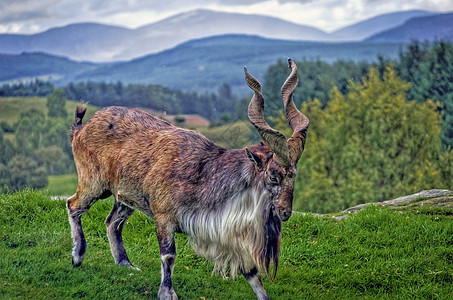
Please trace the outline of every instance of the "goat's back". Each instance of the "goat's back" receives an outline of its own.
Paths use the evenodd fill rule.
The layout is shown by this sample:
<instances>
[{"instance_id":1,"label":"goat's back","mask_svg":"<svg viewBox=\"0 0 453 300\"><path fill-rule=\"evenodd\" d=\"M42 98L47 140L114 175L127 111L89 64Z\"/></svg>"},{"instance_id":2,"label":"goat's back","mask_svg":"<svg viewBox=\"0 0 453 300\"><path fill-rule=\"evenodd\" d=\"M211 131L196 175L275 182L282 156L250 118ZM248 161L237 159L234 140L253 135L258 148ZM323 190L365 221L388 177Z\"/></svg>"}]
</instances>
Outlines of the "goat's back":
<instances>
[{"instance_id":1,"label":"goat's back","mask_svg":"<svg viewBox=\"0 0 453 300\"><path fill-rule=\"evenodd\" d=\"M117 107L109 107L97 112L83 127L75 129L72 140L74 159L77 167L79 178L79 182L89 184L102 184L106 190L111 190L113 193L123 185L125 189L132 189L143 184L146 175L153 170L161 170L171 162L177 154L177 148L175 144L175 131L181 130L168 123L152 116L140 110ZM155 176L159 177L159 172L155 172Z\"/></svg>"},{"instance_id":2,"label":"goat's back","mask_svg":"<svg viewBox=\"0 0 453 300\"><path fill-rule=\"evenodd\" d=\"M199 178L200 166L204 160L224 153L225 149L217 146L201 135L193 131L179 128L139 110L119 107L110 107L97 112L83 127L76 128L73 133L73 151L79 179L79 188L86 190L109 191L114 194L121 193L134 202L143 201L144 198L153 199L167 199L171 198L175 201L187 192L188 185L197 186L196 182L187 181ZM144 210L147 203L134 203L132 206Z\"/></svg>"}]
</instances>

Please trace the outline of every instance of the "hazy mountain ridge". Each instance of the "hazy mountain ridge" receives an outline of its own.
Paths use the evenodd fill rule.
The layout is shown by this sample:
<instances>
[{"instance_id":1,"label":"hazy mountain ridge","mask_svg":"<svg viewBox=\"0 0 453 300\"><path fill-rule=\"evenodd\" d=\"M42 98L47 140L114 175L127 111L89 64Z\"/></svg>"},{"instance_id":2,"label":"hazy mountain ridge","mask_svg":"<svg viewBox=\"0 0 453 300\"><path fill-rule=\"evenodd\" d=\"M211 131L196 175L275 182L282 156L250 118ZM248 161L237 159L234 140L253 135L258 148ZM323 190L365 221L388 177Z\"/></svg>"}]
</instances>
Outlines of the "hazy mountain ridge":
<instances>
[{"instance_id":1,"label":"hazy mountain ridge","mask_svg":"<svg viewBox=\"0 0 453 300\"><path fill-rule=\"evenodd\" d=\"M69 80L78 74L92 70L98 67L98 64L86 62L77 62L64 57L52 55L45 53L38 53L23 53L19 55L0 54L0 81L9 81L13 80L22 81L28 81L34 78L42 77L43 79L52 81L65 80Z\"/></svg>"},{"instance_id":2,"label":"hazy mountain ridge","mask_svg":"<svg viewBox=\"0 0 453 300\"><path fill-rule=\"evenodd\" d=\"M268 38L295 40L318 41L323 41L332 39L328 33L310 26L300 25L276 18L267 16L220 12L205 10L197 10L177 15L155 23L141 27L136 30L138 35L140 35L141 52L127 50L116 57L121 59L133 56L135 57L158 52L163 50L168 49L190 40L219 35L230 34L239 34L256 35Z\"/></svg>"},{"instance_id":3,"label":"hazy mountain ridge","mask_svg":"<svg viewBox=\"0 0 453 300\"><path fill-rule=\"evenodd\" d=\"M330 34L310 26L300 25L276 18L258 15L251 15L203 10L195 10L168 18L161 21L134 29L127 29L122 27L91 23L74 24L62 27L53 28L41 33L30 35L22 35L0 34L0 53L17 54L24 52L39 51L57 55L64 55L76 60L87 60L100 62L122 60L128 60L148 54L155 53L168 49L186 41L210 36L228 34L251 34L271 38L302 40L313 40L318 41L330 39Z\"/></svg>"},{"instance_id":4,"label":"hazy mountain ridge","mask_svg":"<svg viewBox=\"0 0 453 300\"><path fill-rule=\"evenodd\" d=\"M293 40L288 37L298 37L330 39L336 34L347 31L347 28L328 34L320 30L264 16L223 13L201 10L180 14L162 21L135 29L130 29L93 23L80 23L52 29L45 32L33 35L0 35L0 52L11 53L0 55L0 81L24 80L37 77L51 80L58 85L64 85L71 81L97 81L151 84L160 84L170 88L188 91L215 91L219 85L226 83L233 87L240 94L248 89L243 85L242 66L247 65L259 79L263 77L269 65L280 59L291 57L297 60L304 59L320 59L330 62L340 59L349 60L376 60L378 55L394 59L402 48L415 35L423 39L433 40L445 37L453 41L453 13L432 15L425 11L411 11L379 16L349 27L349 32L365 35L383 24L387 26L392 22L396 22L395 16L401 16L407 20L403 24L372 36L364 42L314 41ZM187 40L194 31L203 31L198 35L213 34L217 31L203 27L213 19L217 19L218 24L225 24L224 32L240 30L248 32L263 31L270 35L283 36L278 39L267 38L254 34L223 34ZM110 63L93 63L76 61L71 57L76 56L83 59L113 57L131 57L140 53L146 54L136 58ZM29 53L43 50L48 45L58 56L42 53ZM158 47L167 49L153 53L150 45L160 40ZM27 49L25 53L11 54L23 48ZM184 41L175 46L169 46L177 40ZM269 27L270 22L275 25L265 30L260 28L264 26ZM409 18L420 13L422 17ZM297 29L305 28L296 35ZM181 26L189 22L192 26ZM71 55L64 52L70 50ZM243 24L246 20L248 27ZM228 27L228 23L235 24Z\"/></svg>"},{"instance_id":5,"label":"hazy mountain ridge","mask_svg":"<svg viewBox=\"0 0 453 300\"><path fill-rule=\"evenodd\" d=\"M0 53L9 54L19 54L23 52L45 52L53 55L66 56L72 59L83 61L102 61L104 57L109 56L117 51L122 50L122 45L119 41L125 42L129 40L133 31L122 27L106 25L94 23L80 23L68 25L63 27L53 28L41 33L31 35L9 34L0 34Z\"/></svg>"},{"instance_id":6,"label":"hazy mountain ridge","mask_svg":"<svg viewBox=\"0 0 453 300\"><path fill-rule=\"evenodd\" d=\"M401 24L412 17L433 13L426 11L407 11L381 15L330 33L310 26L296 24L282 19L259 15L221 12L206 10L195 10L176 15L157 22L134 29L94 23L79 23L50 29L44 32L30 35L12 34L0 34L0 53L11 54L19 54L23 52L44 52L56 55L66 56L74 60L102 62L124 60L128 60L169 49L187 41L212 36L230 34L240 34L255 35L267 38L306 41L356 41Z\"/></svg>"},{"instance_id":7,"label":"hazy mountain ridge","mask_svg":"<svg viewBox=\"0 0 453 300\"><path fill-rule=\"evenodd\" d=\"M150 84L159 84L170 88L188 91L215 91L219 86L226 82L240 94L248 90L243 81L243 66L247 65L257 78L262 80L269 65L289 57L296 59L316 59L321 58L326 61L333 62L339 59L352 60L375 60L378 54L388 57L395 57L402 45L397 43L382 43L378 44L361 42L343 43L309 42L267 39L255 36L237 35L226 35L199 39L187 42L165 51L145 56L127 62L109 63L85 63L41 53L24 53L20 55L0 55L0 81L17 80L42 76L49 78L58 85L64 85L71 81L96 81Z\"/></svg>"},{"instance_id":8,"label":"hazy mountain ridge","mask_svg":"<svg viewBox=\"0 0 453 300\"><path fill-rule=\"evenodd\" d=\"M338 39L355 40L362 40L367 38L378 33L401 25L405 23L406 21L415 17L432 15L437 13L429 11L421 10L412 10L408 11L403 11L385 14L374 17L337 30L331 33Z\"/></svg>"},{"instance_id":9,"label":"hazy mountain ridge","mask_svg":"<svg viewBox=\"0 0 453 300\"><path fill-rule=\"evenodd\" d=\"M160 84L173 89L179 89L199 92L217 90L218 86L227 83L239 94L249 91L243 81L243 66L247 66L259 80L262 80L270 64L274 63L278 60L284 60L288 57L299 59L316 59L321 58L326 61L333 62L339 59L350 60L376 60L378 54L387 57L395 57L403 45L396 43L385 43L379 44L358 42L346 43L293 41L268 39L255 36L237 35L225 35L212 37L186 42L172 49L149 55L126 62L105 66L81 74L75 79L82 81L88 80L113 82L120 81L127 83L147 83Z\"/></svg>"},{"instance_id":10,"label":"hazy mountain ridge","mask_svg":"<svg viewBox=\"0 0 453 300\"><path fill-rule=\"evenodd\" d=\"M377 42L409 42L413 40L427 41L440 40L448 40L453 41L453 13L449 13L445 14L440 14L418 17L410 19L401 25L374 35L366 40L368 41Z\"/></svg>"}]
</instances>

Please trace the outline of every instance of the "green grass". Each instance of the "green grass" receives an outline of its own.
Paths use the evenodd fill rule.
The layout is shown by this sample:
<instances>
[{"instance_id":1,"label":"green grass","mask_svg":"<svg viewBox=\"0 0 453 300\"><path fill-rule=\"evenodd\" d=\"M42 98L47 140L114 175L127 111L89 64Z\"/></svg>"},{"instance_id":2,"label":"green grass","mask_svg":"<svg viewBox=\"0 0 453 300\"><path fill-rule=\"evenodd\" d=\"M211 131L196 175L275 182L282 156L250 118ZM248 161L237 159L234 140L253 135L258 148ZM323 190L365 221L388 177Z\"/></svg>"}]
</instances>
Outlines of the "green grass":
<instances>
[{"instance_id":1,"label":"green grass","mask_svg":"<svg viewBox=\"0 0 453 300\"><path fill-rule=\"evenodd\" d=\"M65 175L58 175L48 176L48 185L42 190L50 195L56 196L60 196L64 195L65 196L74 194L76 190L78 181L77 174L69 174Z\"/></svg>"},{"instance_id":2,"label":"green grass","mask_svg":"<svg viewBox=\"0 0 453 300\"><path fill-rule=\"evenodd\" d=\"M19 119L20 113L30 109L34 108L44 113L47 113L46 98L38 97L0 97L0 120L5 121L11 125Z\"/></svg>"},{"instance_id":3,"label":"green grass","mask_svg":"<svg viewBox=\"0 0 453 300\"><path fill-rule=\"evenodd\" d=\"M453 299L453 222L451 209L421 210L396 210L380 207L371 206L343 221L297 214L284 224L280 265L276 279L272 282L264 280L269 295L275 299ZM111 207L111 200L98 201L82 219L88 245L86 257L82 267L76 269L71 266L71 238L64 200L52 200L43 192L23 191L16 194L0 194L0 299L70 299L75 298L98 299L155 299L160 282L160 257L153 222L138 211L131 217L124 228L124 239L131 261L143 271L139 272L115 266L110 251L103 222ZM178 253L174 273L174 286L181 299L255 299L254 293L242 277L235 280L222 280L220 276L211 276L212 264L195 256L188 244L186 236L178 234L176 240Z\"/></svg>"},{"instance_id":4,"label":"green grass","mask_svg":"<svg viewBox=\"0 0 453 300\"><path fill-rule=\"evenodd\" d=\"M21 113L34 108L40 111L46 115L48 110L46 105L47 101L47 97L0 97L0 120L5 121L12 125L19 119ZM78 101L66 101L66 109L69 117L73 122L73 118ZM93 115L99 108L91 105L90 104L85 117L84 120L87 120L93 116Z\"/></svg>"}]
</instances>

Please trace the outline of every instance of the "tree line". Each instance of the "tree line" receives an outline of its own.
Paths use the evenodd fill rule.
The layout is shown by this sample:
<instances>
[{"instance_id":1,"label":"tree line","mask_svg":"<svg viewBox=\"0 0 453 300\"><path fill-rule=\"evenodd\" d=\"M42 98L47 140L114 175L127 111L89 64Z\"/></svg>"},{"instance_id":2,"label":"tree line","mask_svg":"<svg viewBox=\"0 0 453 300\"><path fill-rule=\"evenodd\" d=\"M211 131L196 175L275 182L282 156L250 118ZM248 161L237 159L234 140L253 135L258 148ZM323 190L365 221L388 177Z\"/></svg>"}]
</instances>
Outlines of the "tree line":
<instances>
[{"instance_id":1,"label":"tree line","mask_svg":"<svg viewBox=\"0 0 453 300\"><path fill-rule=\"evenodd\" d=\"M364 62L344 61L342 60L329 64L321 60L304 60L298 62L300 82L295 92L297 96L296 106L300 106L301 102L318 98L323 108L327 106L331 98L331 87L336 87L342 95L347 95L349 92L348 88L351 82L357 83L368 76L371 68L377 70L381 79L389 66L393 68L399 78L409 83L407 94L407 99L422 102L431 100L440 104L438 108L442 114L441 124L442 128L440 135L444 147L453 147L453 43L444 41L424 42L415 41L400 51L397 59L393 60L382 57L378 57L377 61L372 63ZM270 67L265 77L264 86L269 104L266 113L274 117L281 107L280 93L281 83L285 80L288 73L287 62L280 61Z\"/></svg>"},{"instance_id":2,"label":"tree line","mask_svg":"<svg viewBox=\"0 0 453 300\"><path fill-rule=\"evenodd\" d=\"M301 110L310 118L310 124L306 148L299 163L299 175L296 179L294 208L298 210L318 212L335 212L365 202L379 202L425 189L438 188L453 189L453 149L443 147L440 139L442 115L439 109L439 103L429 100L419 102L408 99L410 84L397 76L397 71L389 65L382 74L378 69L372 68L362 80L355 82L351 80L347 86L347 93L342 93L338 87L331 88L327 104L316 98L302 103ZM283 132L289 137L292 133L282 112L272 120L275 128Z\"/></svg>"},{"instance_id":3,"label":"tree line","mask_svg":"<svg viewBox=\"0 0 453 300\"><path fill-rule=\"evenodd\" d=\"M52 83L38 79L36 79L28 83L23 83L3 84L0 88L0 97L16 97L37 96L47 96L53 92L54 86Z\"/></svg>"},{"instance_id":4,"label":"tree line","mask_svg":"<svg viewBox=\"0 0 453 300\"><path fill-rule=\"evenodd\" d=\"M198 114L214 122L222 121L223 122L239 118L236 115L236 107L238 100L232 93L231 87L227 84L220 85L217 92L199 94L195 92L185 92L178 90L173 90L160 85L128 84L126 85L121 82L113 83L97 82L89 81L85 82L70 83L63 88L67 99L79 101L84 100L95 106L103 107L115 105L130 107L138 107L147 108L172 114ZM54 87L51 83L37 79L27 84L22 83L12 84L5 84L0 87L0 97L35 96L46 96L53 92Z\"/></svg>"},{"instance_id":5,"label":"tree line","mask_svg":"<svg viewBox=\"0 0 453 300\"><path fill-rule=\"evenodd\" d=\"M374 64L339 61L331 65L319 60L298 62L300 81L294 94L297 105L311 120L308 136L307 146L299 165L300 174L296 180L294 208L305 211L324 212L338 211L357 204L372 201L376 202L431 188L453 189L453 43L437 41L432 43L412 42L406 49L401 50L397 59L391 60L380 57ZM269 68L265 82L266 92L273 105L281 107L280 84L288 73L286 62L280 61ZM290 135L284 116L278 109L269 109L270 121L278 129Z\"/></svg>"},{"instance_id":6,"label":"tree line","mask_svg":"<svg viewBox=\"0 0 453 300\"><path fill-rule=\"evenodd\" d=\"M10 190L13 191L22 189L26 187L41 188L47 185L47 175L58 175L76 172L72 159L72 150L68 140L68 129L73 120L69 119L65 108L66 100L63 90L56 88L47 98L47 105L48 111L47 115L36 109L32 109L22 112L18 120L12 126L2 122L2 130L0 130L0 191ZM14 133L14 140L6 139L4 132L10 132Z\"/></svg>"}]
</instances>

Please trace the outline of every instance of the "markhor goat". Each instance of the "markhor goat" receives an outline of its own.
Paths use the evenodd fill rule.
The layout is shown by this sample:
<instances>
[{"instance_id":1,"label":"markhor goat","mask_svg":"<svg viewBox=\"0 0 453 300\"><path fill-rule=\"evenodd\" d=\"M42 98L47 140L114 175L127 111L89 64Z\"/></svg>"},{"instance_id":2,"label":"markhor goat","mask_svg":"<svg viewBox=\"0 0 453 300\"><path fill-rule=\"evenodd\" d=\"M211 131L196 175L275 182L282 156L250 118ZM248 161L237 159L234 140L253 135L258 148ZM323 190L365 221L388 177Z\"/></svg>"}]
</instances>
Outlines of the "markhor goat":
<instances>
[{"instance_id":1,"label":"markhor goat","mask_svg":"<svg viewBox=\"0 0 453 300\"><path fill-rule=\"evenodd\" d=\"M196 254L214 262L214 269L225 275L228 269L234 277L239 270L248 281L259 299L269 299L261 280L259 273L275 277L278 265L282 221L288 220L292 212L293 190L297 171L296 166L304 147L309 119L294 106L292 94L298 82L297 68L293 60L288 60L291 72L281 90L287 120L294 133L288 141L282 133L271 128L263 118L264 101L259 82L245 70L245 80L254 93L248 109L249 119L256 128L264 141L248 148L237 150L228 150L218 146L196 132L175 127L140 110L117 107L109 107L98 112L83 126L82 121L87 106L77 106L75 121L70 132L74 157L78 174L78 185L76 193L66 201L73 242L72 260L75 267L80 266L85 256L86 244L80 218L97 200L113 195L115 199L113 207L105 222L111 250L116 264L134 268L127 256L122 239L123 225L136 209L154 219L162 263L162 280L158 293L159 299L178 299L171 283L176 253L174 237L175 232L187 233Z\"/></svg>"}]
</instances>

